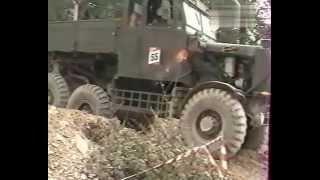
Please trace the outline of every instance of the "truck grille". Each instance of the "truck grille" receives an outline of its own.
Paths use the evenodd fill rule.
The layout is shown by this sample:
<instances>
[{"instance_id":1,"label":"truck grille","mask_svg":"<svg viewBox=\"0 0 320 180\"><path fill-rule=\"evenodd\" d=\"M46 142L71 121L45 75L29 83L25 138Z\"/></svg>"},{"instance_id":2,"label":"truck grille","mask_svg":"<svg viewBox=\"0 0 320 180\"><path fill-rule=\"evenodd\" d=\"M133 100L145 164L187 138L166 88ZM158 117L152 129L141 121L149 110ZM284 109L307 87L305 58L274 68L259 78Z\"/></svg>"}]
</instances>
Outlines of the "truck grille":
<instances>
[{"instance_id":1,"label":"truck grille","mask_svg":"<svg viewBox=\"0 0 320 180\"><path fill-rule=\"evenodd\" d=\"M172 96L170 95L166 95L158 93L154 93L139 91L127 90L117 89L113 89L111 90L112 94L111 99L112 97L113 106L117 107L118 110L133 111L133 112L146 113L155 113L159 116L164 117L169 116L170 113Z\"/></svg>"}]
</instances>

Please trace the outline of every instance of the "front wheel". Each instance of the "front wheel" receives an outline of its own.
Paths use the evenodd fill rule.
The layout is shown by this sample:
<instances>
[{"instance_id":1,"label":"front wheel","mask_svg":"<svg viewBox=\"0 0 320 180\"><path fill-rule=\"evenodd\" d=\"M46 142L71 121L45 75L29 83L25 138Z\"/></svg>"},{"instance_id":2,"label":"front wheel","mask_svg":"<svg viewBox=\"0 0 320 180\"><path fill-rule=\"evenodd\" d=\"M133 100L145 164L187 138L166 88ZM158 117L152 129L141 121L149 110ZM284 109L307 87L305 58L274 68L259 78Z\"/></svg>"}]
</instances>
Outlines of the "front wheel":
<instances>
[{"instance_id":1,"label":"front wheel","mask_svg":"<svg viewBox=\"0 0 320 180\"><path fill-rule=\"evenodd\" d=\"M222 135L227 149L227 158L234 156L241 148L246 135L247 121L244 108L238 100L233 98L228 92L212 88L203 90L197 93L190 98L184 108L180 122L180 128L185 141L189 146L197 146L202 145L217 138L218 136ZM217 153L218 146L214 147L210 146L210 150Z\"/></svg>"}]
</instances>

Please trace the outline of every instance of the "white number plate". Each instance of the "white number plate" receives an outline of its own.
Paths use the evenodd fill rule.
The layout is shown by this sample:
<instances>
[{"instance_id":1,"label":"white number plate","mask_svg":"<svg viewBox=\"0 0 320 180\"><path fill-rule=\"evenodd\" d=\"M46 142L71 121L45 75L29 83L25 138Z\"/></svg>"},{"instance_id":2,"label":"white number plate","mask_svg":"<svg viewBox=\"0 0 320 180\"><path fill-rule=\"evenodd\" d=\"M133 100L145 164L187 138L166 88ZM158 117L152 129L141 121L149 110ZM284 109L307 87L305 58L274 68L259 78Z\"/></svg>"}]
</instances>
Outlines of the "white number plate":
<instances>
[{"instance_id":1,"label":"white number plate","mask_svg":"<svg viewBox=\"0 0 320 180\"><path fill-rule=\"evenodd\" d=\"M149 49L148 64L153 64L160 63L161 49L159 48L152 47L150 48Z\"/></svg>"}]
</instances>

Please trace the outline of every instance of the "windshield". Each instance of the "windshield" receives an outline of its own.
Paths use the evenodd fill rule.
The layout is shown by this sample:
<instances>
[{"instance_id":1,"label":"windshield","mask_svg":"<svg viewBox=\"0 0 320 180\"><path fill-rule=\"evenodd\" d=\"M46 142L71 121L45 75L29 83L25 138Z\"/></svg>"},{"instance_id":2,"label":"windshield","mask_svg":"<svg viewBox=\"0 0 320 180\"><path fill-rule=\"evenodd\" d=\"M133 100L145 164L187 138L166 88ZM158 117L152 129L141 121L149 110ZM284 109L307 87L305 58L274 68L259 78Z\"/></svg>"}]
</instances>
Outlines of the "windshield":
<instances>
[{"instance_id":1,"label":"windshield","mask_svg":"<svg viewBox=\"0 0 320 180\"><path fill-rule=\"evenodd\" d=\"M211 39L216 39L216 35L217 25L218 24L213 21L212 21L208 14L208 9L204 4L199 1L184 1L183 4L183 8L185 13L186 25L186 30L188 34L193 34L197 33L197 32L205 35Z\"/></svg>"}]
</instances>

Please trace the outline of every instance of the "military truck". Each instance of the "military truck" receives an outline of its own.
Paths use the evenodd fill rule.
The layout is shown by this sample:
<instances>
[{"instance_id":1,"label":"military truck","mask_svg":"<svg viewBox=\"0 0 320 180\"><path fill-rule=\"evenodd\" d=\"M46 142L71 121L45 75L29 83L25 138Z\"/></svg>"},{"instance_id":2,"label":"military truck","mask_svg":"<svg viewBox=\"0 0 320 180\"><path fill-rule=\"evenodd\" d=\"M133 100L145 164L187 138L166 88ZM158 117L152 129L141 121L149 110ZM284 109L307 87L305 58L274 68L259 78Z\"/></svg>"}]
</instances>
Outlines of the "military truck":
<instances>
[{"instance_id":1,"label":"military truck","mask_svg":"<svg viewBox=\"0 0 320 180\"><path fill-rule=\"evenodd\" d=\"M222 36L219 30L226 28L233 30L242 26L241 4L236 0L230 0L228 5L229 11L219 9L221 4L214 4L209 8L199 1L189 0L60 0L48 0L48 103L60 107L82 110L90 113L107 117L135 114L153 114L165 118L179 118L181 132L187 144L191 146L201 145L216 138L222 134L227 148L228 157L234 156L241 148L245 141L257 148L263 140L263 135L267 119L264 115L269 104L270 95L270 55L268 47L244 45L237 42L219 41ZM216 151L218 147L212 147L212 152Z\"/></svg>"}]
</instances>

